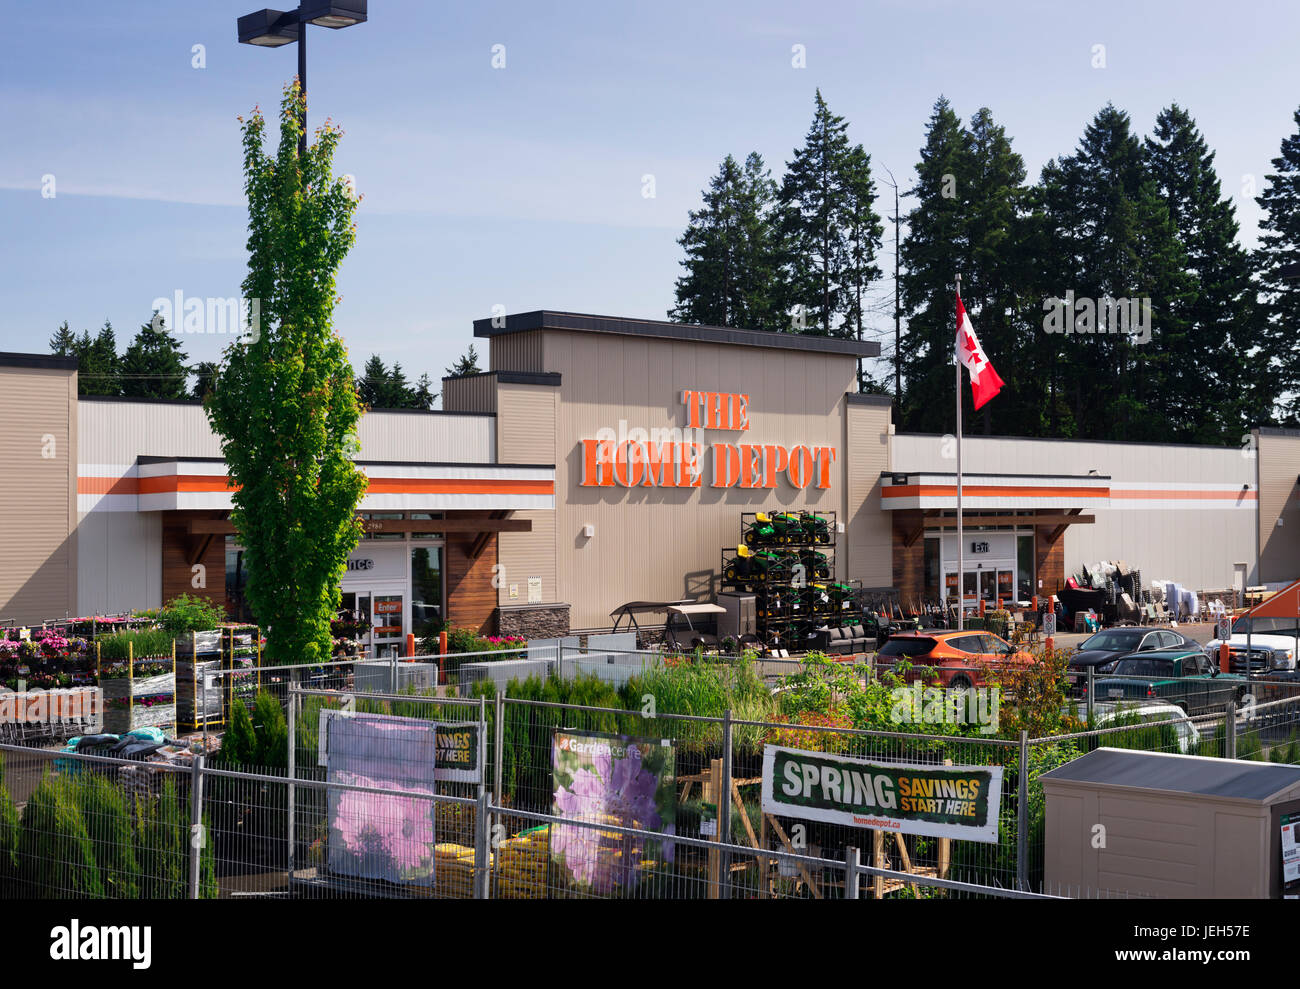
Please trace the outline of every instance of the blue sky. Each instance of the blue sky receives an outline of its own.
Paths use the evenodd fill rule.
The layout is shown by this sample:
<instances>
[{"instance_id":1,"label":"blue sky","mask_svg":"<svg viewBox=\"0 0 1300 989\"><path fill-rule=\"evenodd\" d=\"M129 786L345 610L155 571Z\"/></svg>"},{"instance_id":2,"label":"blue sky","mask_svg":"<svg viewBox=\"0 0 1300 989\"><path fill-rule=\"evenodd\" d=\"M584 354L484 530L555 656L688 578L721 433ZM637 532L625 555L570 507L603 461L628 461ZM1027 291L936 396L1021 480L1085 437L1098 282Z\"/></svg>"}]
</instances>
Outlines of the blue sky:
<instances>
[{"instance_id":1,"label":"blue sky","mask_svg":"<svg viewBox=\"0 0 1300 989\"><path fill-rule=\"evenodd\" d=\"M314 124L330 116L346 130L335 165L364 193L356 245L341 271L337 324L358 367L372 351L436 378L471 341L471 321L501 305L511 312L545 308L662 319L671 304L681 251L674 241L723 155L760 151L778 176L809 125L816 86L879 165L908 185L931 105L942 92L965 118L985 104L1006 127L1034 179L1045 160L1073 150L1089 118L1109 100L1127 111L1144 134L1163 105L1176 100L1191 111L1218 156L1219 177L1238 205L1244 240L1253 245L1258 211L1243 191L1262 180L1300 102L1295 46L1300 6L1274 1L1233 8L1212 2L968 3L904 0L869 3L490 2L455 4L417 0L371 0L370 22L341 32L312 27L308 43L309 111ZM243 273L245 227L237 114L272 105L297 68L293 46L270 50L236 44L235 20L256 6L246 0L118 0L113 2L0 0L0 350L41 352L60 321L93 331L110 318L124 347L158 296L238 296ZM192 360L215 357L220 338L189 335L183 340ZM40 196L43 175L55 175L56 198ZM492 68L492 46L505 45L506 68ZM791 67L795 44L806 46L806 68ZM205 45L205 68L193 68L192 46ZM1105 45L1105 68L1093 68L1093 45ZM644 175L654 175L655 198L641 195ZM881 314L876 327L892 339L892 320Z\"/></svg>"}]
</instances>

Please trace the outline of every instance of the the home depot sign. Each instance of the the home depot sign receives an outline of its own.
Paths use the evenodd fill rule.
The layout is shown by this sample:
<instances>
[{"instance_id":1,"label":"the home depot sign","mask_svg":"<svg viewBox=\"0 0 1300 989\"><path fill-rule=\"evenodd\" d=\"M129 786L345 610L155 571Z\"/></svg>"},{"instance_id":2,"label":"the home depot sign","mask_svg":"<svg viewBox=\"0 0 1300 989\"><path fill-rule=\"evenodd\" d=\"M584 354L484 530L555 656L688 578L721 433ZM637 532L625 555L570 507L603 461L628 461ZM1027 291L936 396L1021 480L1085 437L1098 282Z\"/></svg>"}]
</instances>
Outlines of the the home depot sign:
<instances>
[{"instance_id":1,"label":"the home depot sign","mask_svg":"<svg viewBox=\"0 0 1300 989\"><path fill-rule=\"evenodd\" d=\"M582 486L663 487L702 487L707 466L712 488L775 489L783 479L794 488L829 488L837 450L832 446L763 444L702 441L704 429L744 432L749 431L749 395L686 390L681 397L687 413L687 428L628 429L621 423L619 434L606 427L593 439L582 439Z\"/></svg>"}]
</instances>

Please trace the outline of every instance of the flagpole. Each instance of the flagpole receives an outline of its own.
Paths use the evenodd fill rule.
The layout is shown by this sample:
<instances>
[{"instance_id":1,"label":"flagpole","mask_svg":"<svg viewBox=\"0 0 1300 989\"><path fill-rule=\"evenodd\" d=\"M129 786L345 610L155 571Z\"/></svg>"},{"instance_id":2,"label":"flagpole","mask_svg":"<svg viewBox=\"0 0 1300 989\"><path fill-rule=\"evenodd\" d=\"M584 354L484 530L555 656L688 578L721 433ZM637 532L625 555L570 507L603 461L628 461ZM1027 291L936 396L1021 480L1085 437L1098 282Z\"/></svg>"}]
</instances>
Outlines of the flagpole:
<instances>
[{"instance_id":1,"label":"flagpole","mask_svg":"<svg viewBox=\"0 0 1300 989\"><path fill-rule=\"evenodd\" d=\"M956 421L957 465L957 526L956 530L957 552L957 631L964 631L964 563L962 447L961 362L957 345L954 342L954 360L956 376ZM957 297L960 298L961 277L959 272L956 276Z\"/></svg>"}]
</instances>

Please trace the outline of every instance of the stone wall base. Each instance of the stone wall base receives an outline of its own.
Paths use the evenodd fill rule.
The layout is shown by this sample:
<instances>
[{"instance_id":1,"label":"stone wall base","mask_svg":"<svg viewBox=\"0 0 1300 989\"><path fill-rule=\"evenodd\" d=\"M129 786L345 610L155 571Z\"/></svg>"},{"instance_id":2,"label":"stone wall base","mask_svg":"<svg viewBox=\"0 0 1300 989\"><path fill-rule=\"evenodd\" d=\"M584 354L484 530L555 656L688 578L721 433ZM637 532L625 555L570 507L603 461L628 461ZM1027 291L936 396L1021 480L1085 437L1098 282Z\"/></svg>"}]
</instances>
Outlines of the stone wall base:
<instances>
[{"instance_id":1,"label":"stone wall base","mask_svg":"<svg viewBox=\"0 0 1300 989\"><path fill-rule=\"evenodd\" d=\"M563 637L570 633L570 605L566 604L499 606L496 613L498 635L514 635L530 639Z\"/></svg>"}]
</instances>

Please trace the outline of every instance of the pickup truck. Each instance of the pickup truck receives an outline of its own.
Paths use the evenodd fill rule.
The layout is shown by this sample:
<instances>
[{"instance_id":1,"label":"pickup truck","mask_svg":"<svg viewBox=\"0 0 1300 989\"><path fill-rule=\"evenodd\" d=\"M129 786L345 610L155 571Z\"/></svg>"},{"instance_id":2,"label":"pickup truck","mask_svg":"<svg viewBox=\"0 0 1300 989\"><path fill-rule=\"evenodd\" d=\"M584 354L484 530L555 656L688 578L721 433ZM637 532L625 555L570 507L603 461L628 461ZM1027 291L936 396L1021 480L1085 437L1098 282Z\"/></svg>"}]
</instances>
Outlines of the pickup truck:
<instances>
[{"instance_id":1,"label":"pickup truck","mask_svg":"<svg viewBox=\"0 0 1300 989\"><path fill-rule=\"evenodd\" d=\"M1134 653L1119 659L1108 676L1094 680L1094 701L1144 700L1160 700L1175 705L1187 713L1221 709L1230 702L1240 705L1243 697L1250 691L1246 676L1220 673L1198 649L1173 648Z\"/></svg>"},{"instance_id":2,"label":"pickup truck","mask_svg":"<svg viewBox=\"0 0 1300 989\"><path fill-rule=\"evenodd\" d=\"M1229 641L1229 668L1233 673L1261 675L1273 672L1297 669L1297 625L1300 619L1288 618L1242 616L1235 621ZM1223 640L1215 638L1206 644L1205 651L1211 662L1217 666L1220 646Z\"/></svg>"}]
</instances>

